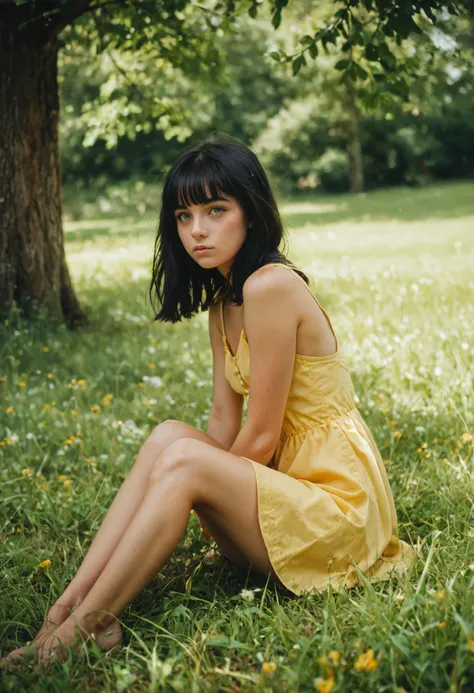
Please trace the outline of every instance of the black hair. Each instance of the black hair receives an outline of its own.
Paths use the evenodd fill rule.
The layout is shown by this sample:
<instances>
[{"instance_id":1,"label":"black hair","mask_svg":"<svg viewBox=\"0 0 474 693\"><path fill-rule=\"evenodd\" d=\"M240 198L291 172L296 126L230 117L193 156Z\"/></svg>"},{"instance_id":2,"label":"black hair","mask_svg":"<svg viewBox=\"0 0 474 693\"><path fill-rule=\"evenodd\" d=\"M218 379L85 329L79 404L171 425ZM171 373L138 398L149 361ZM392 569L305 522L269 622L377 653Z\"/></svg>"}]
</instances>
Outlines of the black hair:
<instances>
[{"instance_id":1,"label":"black hair","mask_svg":"<svg viewBox=\"0 0 474 693\"><path fill-rule=\"evenodd\" d=\"M153 302L156 295L162 307L153 319L175 323L196 313L205 310L223 296L237 305L243 304L243 284L251 274L265 264L278 263L289 265L309 284L308 277L291 263L278 249L282 241L286 243L282 221L266 174L256 155L241 141L228 135L219 134L187 148L173 163L166 176L163 187L159 224L155 244L149 296L154 310ZM234 197L243 209L247 223L252 224L226 278L215 268L207 269L200 266L187 253L178 234L174 211L184 205L209 203L210 199L206 193L206 184L213 200L223 195Z\"/></svg>"}]
</instances>

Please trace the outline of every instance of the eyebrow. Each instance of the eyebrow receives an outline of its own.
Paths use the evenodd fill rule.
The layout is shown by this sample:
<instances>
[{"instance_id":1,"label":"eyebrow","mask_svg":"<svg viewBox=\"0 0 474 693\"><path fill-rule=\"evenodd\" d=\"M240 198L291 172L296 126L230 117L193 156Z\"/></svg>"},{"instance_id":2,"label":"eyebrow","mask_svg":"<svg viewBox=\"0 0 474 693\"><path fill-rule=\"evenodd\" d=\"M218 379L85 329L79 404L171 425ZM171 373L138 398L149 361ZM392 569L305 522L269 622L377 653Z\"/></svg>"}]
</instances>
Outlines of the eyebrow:
<instances>
[{"instance_id":1,"label":"eyebrow","mask_svg":"<svg viewBox=\"0 0 474 693\"><path fill-rule=\"evenodd\" d=\"M218 201L229 202L230 202L228 199L220 196L216 196L209 199L204 203L200 203L206 206L213 203ZM174 212L187 209L187 207L184 207L180 206L182 207L175 207Z\"/></svg>"}]
</instances>

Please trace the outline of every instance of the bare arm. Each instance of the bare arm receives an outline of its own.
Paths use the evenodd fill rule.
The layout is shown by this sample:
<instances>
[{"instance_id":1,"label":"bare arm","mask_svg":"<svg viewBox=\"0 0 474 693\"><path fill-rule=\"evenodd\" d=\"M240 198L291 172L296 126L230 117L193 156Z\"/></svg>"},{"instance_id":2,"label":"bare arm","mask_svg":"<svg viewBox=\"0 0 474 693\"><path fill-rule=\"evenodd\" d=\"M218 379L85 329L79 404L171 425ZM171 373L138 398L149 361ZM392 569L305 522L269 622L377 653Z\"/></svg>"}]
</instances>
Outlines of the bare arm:
<instances>
[{"instance_id":1,"label":"bare arm","mask_svg":"<svg viewBox=\"0 0 474 693\"><path fill-rule=\"evenodd\" d=\"M231 453L247 457L267 466L272 464L280 436L293 371L296 345L296 338L298 323L294 308L297 300L294 293L295 287L292 276L286 271L275 267L261 269L256 272L245 282L243 291L245 307L245 327L251 354L247 420L230 450Z\"/></svg>"},{"instance_id":2,"label":"bare arm","mask_svg":"<svg viewBox=\"0 0 474 693\"><path fill-rule=\"evenodd\" d=\"M230 449L241 428L243 405L243 396L233 390L225 377L225 355L223 345L223 340L219 324L219 304L209 307L209 333L213 356L213 396L211 412L208 420L207 433L221 444L226 450Z\"/></svg>"}]
</instances>

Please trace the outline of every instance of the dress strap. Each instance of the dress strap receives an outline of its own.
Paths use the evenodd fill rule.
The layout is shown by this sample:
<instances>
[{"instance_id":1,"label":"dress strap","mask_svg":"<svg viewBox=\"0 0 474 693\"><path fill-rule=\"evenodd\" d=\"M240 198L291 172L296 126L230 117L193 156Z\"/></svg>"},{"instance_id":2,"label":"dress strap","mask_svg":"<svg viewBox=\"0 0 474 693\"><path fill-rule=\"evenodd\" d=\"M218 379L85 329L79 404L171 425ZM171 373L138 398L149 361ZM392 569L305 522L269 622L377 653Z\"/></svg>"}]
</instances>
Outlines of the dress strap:
<instances>
[{"instance_id":1,"label":"dress strap","mask_svg":"<svg viewBox=\"0 0 474 693\"><path fill-rule=\"evenodd\" d=\"M225 343L226 341L226 335L225 331L224 322L223 309L224 299L220 299L220 314L221 320L222 336Z\"/></svg>"},{"instance_id":2,"label":"dress strap","mask_svg":"<svg viewBox=\"0 0 474 693\"><path fill-rule=\"evenodd\" d=\"M301 281L312 297L316 302L322 311L326 318L329 324L331 330L336 342L336 352L339 351L339 343L328 314L315 296L314 296L309 287L302 277L291 267L282 263L269 263L263 266L266 267L274 265L277 265L286 269L293 272L297 277Z\"/></svg>"}]
</instances>

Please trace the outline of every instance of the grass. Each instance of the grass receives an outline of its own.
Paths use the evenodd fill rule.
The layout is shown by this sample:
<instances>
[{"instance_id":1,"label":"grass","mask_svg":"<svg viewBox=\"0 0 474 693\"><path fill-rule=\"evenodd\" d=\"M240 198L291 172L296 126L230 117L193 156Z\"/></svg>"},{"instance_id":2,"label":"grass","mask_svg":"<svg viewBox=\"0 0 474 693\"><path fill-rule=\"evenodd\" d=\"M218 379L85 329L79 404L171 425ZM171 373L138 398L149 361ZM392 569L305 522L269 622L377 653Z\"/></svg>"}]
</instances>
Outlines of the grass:
<instances>
[{"instance_id":1,"label":"grass","mask_svg":"<svg viewBox=\"0 0 474 693\"><path fill-rule=\"evenodd\" d=\"M0 673L2 691L205 691L346 692L471 691L474 684L474 566L473 479L474 243L474 202L471 184L459 182L416 189L397 188L355 197L306 195L282 202L281 209L289 230L289 257L312 277L312 289L330 314L352 375L359 407L373 433L386 464L397 507L401 536L419 546L419 559L408 576L377 584L364 583L349 591L296 598L282 588L233 568L217 556L214 545L203 541L194 515L174 556L121 616L126 644L104 654L90 645L84 658L55 665L41 674ZM106 511L146 436L159 421L176 418L205 430L212 394L212 364L205 313L188 324L153 324L146 295L157 216L138 193L156 194L142 187L134 198L100 212L89 203L88 217L80 219L66 206L66 251L75 286L92 322L75 334L40 322L27 325L13 312L0 328L0 417L0 539L0 638L3 654L34 637L47 610L73 577Z\"/></svg>"}]
</instances>

